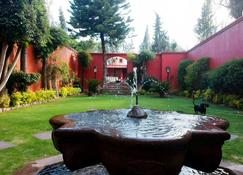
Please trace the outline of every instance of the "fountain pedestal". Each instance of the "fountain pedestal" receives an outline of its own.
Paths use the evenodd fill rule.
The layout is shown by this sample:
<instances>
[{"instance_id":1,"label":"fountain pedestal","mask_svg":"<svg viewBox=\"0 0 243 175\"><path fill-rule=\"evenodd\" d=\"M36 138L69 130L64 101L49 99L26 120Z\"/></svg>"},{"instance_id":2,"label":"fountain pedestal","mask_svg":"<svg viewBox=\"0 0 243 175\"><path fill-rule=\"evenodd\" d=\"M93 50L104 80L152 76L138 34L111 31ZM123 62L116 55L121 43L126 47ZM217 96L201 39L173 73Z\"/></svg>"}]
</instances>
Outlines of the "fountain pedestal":
<instances>
[{"instance_id":1,"label":"fountain pedestal","mask_svg":"<svg viewBox=\"0 0 243 175\"><path fill-rule=\"evenodd\" d=\"M136 105L131 109L132 110L128 112L127 117L136 118L141 118L139 119L146 118L147 118L148 115L147 114L143 109L138 106L140 105Z\"/></svg>"}]
</instances>

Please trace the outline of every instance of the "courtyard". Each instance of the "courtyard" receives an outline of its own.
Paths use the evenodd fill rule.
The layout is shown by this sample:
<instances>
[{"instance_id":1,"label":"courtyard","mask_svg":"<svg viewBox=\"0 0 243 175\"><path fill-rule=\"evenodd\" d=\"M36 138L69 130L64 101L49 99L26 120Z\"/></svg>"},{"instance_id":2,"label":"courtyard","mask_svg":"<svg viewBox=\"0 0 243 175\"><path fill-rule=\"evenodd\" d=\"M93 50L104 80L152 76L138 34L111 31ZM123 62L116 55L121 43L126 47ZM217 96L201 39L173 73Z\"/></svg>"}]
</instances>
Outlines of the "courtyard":
<instances>
[{"instance_id":1,"label":"courtyard","mask_svg":"<svg viewBox=\"0 0 243 175\"><path fill-rule=\"evenodd\" d=\"M48 132L52 129L48 121L53 116L61 114L74 113L91 110L108 109L113 109L130 108L130 96L121 96L103 95L94 97L80 96L62 98L55 101L40 105L36 105L3 113L0 114L0 139L15 145L16 147L0 150L0 167L1 175L7 175L12 174L30 162L38 159L60 154L55 149L51 140L40 140L33 136L36 134ZM243 116L243 112L220 105L212 105L208 109L208 115L219 116L229 121L230 125L228 131L235 136L234 140L226 142L223 147L223 160L227 160L236 163L243 164ZM155 96L140 96L140 105L145 108L162 110L165 111L177 111L183 113L194 113L192 103L192 99L173 96L169 98L159 98Z\"/></svg>"}]
</instances>

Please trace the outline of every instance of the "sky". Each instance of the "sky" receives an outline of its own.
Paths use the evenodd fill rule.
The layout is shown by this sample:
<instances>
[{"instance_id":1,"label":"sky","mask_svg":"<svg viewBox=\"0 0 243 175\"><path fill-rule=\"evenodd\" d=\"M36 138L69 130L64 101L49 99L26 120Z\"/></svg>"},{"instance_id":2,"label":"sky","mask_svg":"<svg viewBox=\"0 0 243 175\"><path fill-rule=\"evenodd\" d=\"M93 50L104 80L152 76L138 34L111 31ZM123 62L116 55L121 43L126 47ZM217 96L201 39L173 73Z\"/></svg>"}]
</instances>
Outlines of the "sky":
<instances>
[{"instance_id":1,"label":"sky","mask_svg":"<svg viewBox=\"0 0 243 175\"><path fill-rule=\"evenodd\" d=\"M135 31L134 30L135 37L132 39L137 51L143 39L147 24L149 27L149 32L152 41L153 33L153 28L155 21L155 13L158 13L161 19L162 25L162 29L167 31L169 38L177 42L179 46L186 50L190 49L198 43L197 37L194 30L197 20L200 16L202 7L204 0L127 0L131 5L130 9L131 11L130 15L133 20L132 24L131 24ZM66 20L68 21L70 16L69 9L70 11L70 5L69 0L47 0L50 4L50 12L52 20L58 22L59 7L63 9ZM213 3L214 15L215 16L214 23L218 26L218 30L224 27L234 20L230 17L227 9L221 6L216 3Z\"/></svg>"}]
</instances>

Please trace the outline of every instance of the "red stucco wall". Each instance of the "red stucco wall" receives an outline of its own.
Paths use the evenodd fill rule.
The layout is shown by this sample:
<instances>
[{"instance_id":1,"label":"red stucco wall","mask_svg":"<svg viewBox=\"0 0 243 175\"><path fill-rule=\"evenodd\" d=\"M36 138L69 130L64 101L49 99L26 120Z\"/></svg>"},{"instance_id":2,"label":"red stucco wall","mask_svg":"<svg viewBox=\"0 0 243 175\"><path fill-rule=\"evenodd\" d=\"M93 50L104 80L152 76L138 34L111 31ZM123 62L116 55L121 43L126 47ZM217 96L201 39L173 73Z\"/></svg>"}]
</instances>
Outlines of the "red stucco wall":
<instances>
[{"instance_id":1,"label":"red stucco wall","mask_svg":"<svg viewBox=\"0 0 243 175\"><path fill-rule=\"evenodd\" d=\"M181 53L169 53L157 54L155 59L152 60L147 63L147 75L150 76L154 77L161 81L166 81L167 79L167 75L165 71L166 66L170 66L172 71L170 74L170 82L173 90L178 88L177 73L178 66L181 60L186 58L186 54L187 53L183 52ZM85 79L93 79L95 78L93 70L94 66L97 66L97 79L102 81L103 77L103 61L102 54L98 53L92 53L93 60L91 64L87 70L85 72ZM117 53L115 54L107 54L107 58L110 58L116 56L122 57L126 59L127 59L127 54L122 54ZM127 71L128 73L132 72L133 68L132 62L128 61L128 66ZM81 71L82 69L80 65L79 68L79 74L81 78Z\"/></svg>"},{"instance_id":2,"label":"red stucco wall","mask_svg":"<svg viewBox=\"0 0 243 175\"><path fill-rule=\"evenodd\" d=\"M225 28L215 34L208 39L204 41L190 50L189 49L187 57L194 60L198 59L202 57L208 57L212 58L210 64L211 68L215 68L224 63L233 59L243 58L243 17L242 17L237 20Z\"/></svg>"}]
</instances>

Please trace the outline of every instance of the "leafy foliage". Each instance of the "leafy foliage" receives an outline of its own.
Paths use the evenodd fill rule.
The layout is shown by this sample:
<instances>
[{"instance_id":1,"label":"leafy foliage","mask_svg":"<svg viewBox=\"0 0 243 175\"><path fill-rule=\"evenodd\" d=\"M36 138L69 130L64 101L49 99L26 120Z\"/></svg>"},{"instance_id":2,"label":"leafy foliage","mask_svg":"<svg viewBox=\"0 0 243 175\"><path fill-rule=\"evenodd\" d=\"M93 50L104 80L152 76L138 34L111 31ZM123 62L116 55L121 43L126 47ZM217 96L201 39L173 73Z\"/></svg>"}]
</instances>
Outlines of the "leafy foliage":
<instances>
[{"instance_id":1,"label":"leafy foliage","mask_svg":"<svg viewBox=\"0 0 243 175\"><path fill-rule=\"evenodd\" d=\"M186 69L187 74L186 75L184 79L185 79L185 83L187 90L193 91L192 90L206 89L207 87L207 73L209 69L209 58L202 58L189 65Z\"/></svg>"},{"instance_id":2,"label":"leafy foliage","mask_svg":"<svg viewBox=\"0 0 243 175\"><path fill-rule=\"evenodd\" d=\"M154 34L152 47L152 51L155 51L153 52L158 53L166 50L169 49L169 37L167 36L167 32L161 29L161 22L160 17L156 12L156 18L154 28Z\"/></svg>"},{"instance_id":3,"label":"leafy foliage","mask_svg":"<svg viewBox=\"0 0 243 175\"><path fill-rule=\"evenodd\" d=\"M59 22L60 28L64 30L65 31L67 29L66 22L63 11L62 12L62 8L59 8Z\"/></svg>"},{"instance_id":4,"label":"leafy foliage","mask_svg":"<svg viewBox=\"0 0 243 175\"><path fill-rule=\"evenodd\" d=\"M4 94L0 96L0 108L8 108L10 105L10 98L8 94Z\"/></svg>"},{"instance_id":5,"label":"leafy foliage","mask_svg":"<svg viewBox=\"0 0 243 175\"><path fill-rule=\"evenodd\" d=\"M88 53L84 51L82 51L78 53L78 59L81 64L82 68L88 68L88 67L92 60L92 58L91 54Z\"/></svg>"},{"instance_id":6,"label":"leafy foliage","mask_svg":"<svg viewBox=\"0 0 243 175\"><path fill-rule=\"evenodd\" d=\"M75 32L76 36L80 36L84 37L88 36L93 37L98 37L100 38L103 56L104 64L103 62L104 72L103 71L104 76L102 77L106 77L107 73L106 66L106 60L105 56L106 50L106 44L108 43L114 45L124 40L130 31L129 23L131 22L130 17L126 17L126 13L129 7L129 3L126 2L126 0L99 0L87 1L73 0L71 3L71 13L70 24L76 29Z\"/></svg>"},{"instance_id":7,"label":"leafy foliage","mask_svg":"<svg viewBox=\"0 0 243 175\"><path fill-rule=\"evenodd\" d=\"M12 94L15 90L23 92L27 91L28 86L29 86L39 81L40 77L40 74L38 73L30 73L30 74L20 71L18 72L14 72L10 77L7 83L7 88L9 93Z\"/></svg>"},{"instance_id":8,"label":"leafy foliage","mask_svg":"<svg viewBox=\"0 0 243 175\"><path fill-rule=\"evenodd\" d=\"M140 46L140 51L147 51L151 50L151 46L149 32L148 26L147 25L146 29L143 41Z\"/></svg>"},{"instance_id":9,"label":"leafy foliage","mask_svg":"<svg viewBox=\"0 0 243 175\"><path fill-rule=\"evenodd\" d=\"M227 94L234 94L243 96L243 59L239 59L241 60L235 60L231 61L216 69L211 72L209 78L210 86L215 92Z\"/></svg>"},{"instance_id":10,"label":"leafy foliage","mask_svg":"<svg viewBox=\"0 0 243 175\"><path fill-rule=\"evenodd\" d=\"M98 86L100 83L100 81L95 79L90 79L92 80L88 80L88 91L89 95L93 95L93 94L97 93L98 87Z\"/></svg>"},{"instance_id":11,"label":"leafy foliage","mask_svg":"<svg viewBox=\"0 0 243 175\"><path fill-rule=\"evenodd\" d=\"M241 0L220 0L220 4L224 6L225 7L229 8L231 16L235 18L236 19L242 16L243 8L243 1Z\"/></svg>"},{"instance_id":12,"label":"leafy foliage","mask_svg":"<svg viewBox=\"0 0 243 175\"><path fill-rule=\"evenodd\" d=\"M202 41L206 39L212 35L216 32L217 28L214 24L214 16L211 7L212 1L210 0L206 0L202 8L201 17L199 18L198 19L197 25L195 27L195 31L198 36L199 41Z\"/></svg>"},{"instance_id":13,"label":"leafy foliage","mask_svg":"<svg viewBox=\"0 0 243 175\"><path fill-rule=\"evenodd\" d=\"M189 60L185 60L183 61L179 64L178 71L178 78L179 86L180 90L185 90L186 88L185 79L185 75L186 77L187 72L186 70L189 65L193 63L193 61Z\"/></svg>"}]
</instances>

